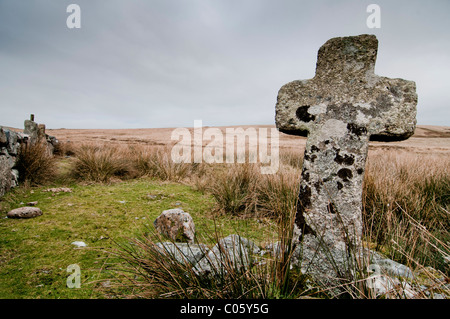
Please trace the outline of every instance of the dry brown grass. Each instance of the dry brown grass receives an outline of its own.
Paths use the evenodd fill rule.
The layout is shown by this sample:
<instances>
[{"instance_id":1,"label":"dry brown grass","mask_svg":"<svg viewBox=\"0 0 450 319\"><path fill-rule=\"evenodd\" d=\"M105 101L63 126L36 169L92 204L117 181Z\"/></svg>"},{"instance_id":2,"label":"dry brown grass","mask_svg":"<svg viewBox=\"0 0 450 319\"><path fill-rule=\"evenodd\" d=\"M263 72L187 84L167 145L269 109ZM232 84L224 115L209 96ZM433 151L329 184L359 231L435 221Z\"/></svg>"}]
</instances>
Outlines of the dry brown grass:
<instances>
[{"instance_id":1,"label":"dry brown grass","mask_svg":"<svg viewBox=\"0 0 450 319\"><path fill-rule=\"evenodd\" d=\"M428 265L449 273L449 267L444 257L450 255L450 238L448 230L450 229L450 158L439 154L415 154L392 151L376 151L370 157L365 178L364 193L365 224L368 237L376 246L376 248L390 255L396 260L413 266L417 263L424 265Z\"/></svg>"},{"instance_id":2,"label":"dry brown grass","mask_svg":"<svg viewBox=\"0 0 450 319\"><path fill-rule=\"evenodd\" d=\"M47 148L46 142L40 143L41 142L32 144L30 143L25 143L21 145L17 159L14 168L19 171L19 181L32 186L44 184L54 179L56 174L56 163L54 157L49 152Z\"/></svg>"}]
</instances>

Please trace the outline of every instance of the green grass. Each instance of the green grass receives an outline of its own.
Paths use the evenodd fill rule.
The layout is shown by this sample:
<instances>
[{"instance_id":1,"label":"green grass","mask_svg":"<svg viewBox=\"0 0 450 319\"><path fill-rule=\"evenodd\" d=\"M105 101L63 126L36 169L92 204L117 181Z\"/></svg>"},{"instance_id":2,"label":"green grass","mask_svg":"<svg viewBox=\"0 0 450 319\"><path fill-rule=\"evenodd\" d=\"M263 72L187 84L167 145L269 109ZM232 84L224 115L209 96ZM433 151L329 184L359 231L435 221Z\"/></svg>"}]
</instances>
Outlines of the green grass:
<instances>
[{"instance_id":1,"label":"green grass","mask_svg":"<svg viewBox=\"0 0 450 319\"><path fill-rule=\"evenodd\" d=\"M6 195L0 203L2 212L0 222L0 298L103 298L114 297L115 292L108 288L103 288L102 283L115 276L108 265L116 260L111 257L107 259L111 251L117 248L116 242L122 242L141 235L153 227L153 222L164 209L181 208L192 215L198 236L206 236L214 231L217 226L224 235L239 233L258 242L262 242L275 233L275 225L265 220L244 219L234 218L230 216L213 214L214 200L211 195L201 193L186 185L162 182L149 179L139 179L111 184L71 185L73 192L52 194L43 191L49 187L19 188ZM31 201L38 201L38 207L42 209L43 215L33 219L18 220L5 218L5 212ZM66 270L70 264L78 264L81 269L81 289L65 287L68 274ZM89 246L82 248L78 248L70 244L74 241L83 241Z\"/></svg>"}]
</instances>

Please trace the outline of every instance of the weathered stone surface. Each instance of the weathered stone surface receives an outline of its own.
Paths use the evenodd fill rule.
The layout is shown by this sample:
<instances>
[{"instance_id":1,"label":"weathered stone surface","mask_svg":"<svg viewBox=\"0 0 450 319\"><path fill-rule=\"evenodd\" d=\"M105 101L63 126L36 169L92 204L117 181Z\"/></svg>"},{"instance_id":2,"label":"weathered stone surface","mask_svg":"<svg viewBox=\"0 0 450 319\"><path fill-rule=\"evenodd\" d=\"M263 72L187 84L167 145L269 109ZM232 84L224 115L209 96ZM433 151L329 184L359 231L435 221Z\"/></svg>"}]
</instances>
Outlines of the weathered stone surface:
<instances>
[{"instance_id":1,"label":"weathered stone surface","mask_svg":"<svg viewBox=\"0 0 450 319\"><path fill-rule=\"evenodd\" d=\"M401 79L392 79L375 75L374 71L378 45L376 37L372 35L356 36L330 39L319 49L315 77L308 80L294 81L283 86L279 91L276 108L276 125L279 130L288 134L308 136L304 158L295 226L296 235L303 245L304 259L312 264L309 269L316 267L320 270L329 250L345 264L345 254L348 244L359 246L362 231L361 210L362 205L361 196L369 140L402 140L411 136L415 131L417 95L414 82ZM317 263L310 259L315 256Z\"/></svg>"},{"instance_id":2,"label":"weathered stone surface","mask_svg":"<svg viewBox=\"0 0 450 319\"><path fill-rule=\"evenodd\" d=\"M238 235L232 234L222 239L197 263L193 269L196 274L203 275L216 275L220 273L226 273L228 270L251 266L254 254L255 256L260 252L260 248L254 243L252 241Z\"/></svg>"},{"instance_id":3,"label":"weathered stone surface","mask_svg":"<svg viewBox=\"0 0 450 319\"><path fill-rule=\"evenodd\" d=\"M18 185L18 171L13 169L20 146L23 140L23 135L21 134L2 127L0 127L0 198L8 191L12 188Z\"/></svg>"},{"instance_id":4,"label":"weathered stone surface","mask_svg":"<svg viewBox=\"0 0 450 319\"><path fill-rule=\"evenodd\" d=\"M13 188L19 186L19 171L16 169L11 169L12 178L11 183L11 188Z\"/></svg>"},{"instance_id":5,"label":"weathered stone surface","mask_svg":"<svg viewBox=\"0 0 450 319\"><path fill-rule=\"evenodd\" d=\"M8 212L7 215L8 218L14 218L23 219L32 218L43 215L42 211L39 208L35 207L30 207L24 206L26 207L22 207L14 209Z\"/></svg>"},{"instance_id":6,"label":"weathered stone surface","mask_svg":"<svg viewBox=\"0 0 450 319\"><path fill-rule=\"evenodd\" d=\"M2 197L5 193L11 189L11 183L13 179L10 162L8 158L5 156L0 156L0 197Z\"/></svg>"},{"instance_id":7,"label":"weathered stone surface","mask_svg":"<svg viewBox=\"0 0 450 319\"><path fill-rule=\"evenodd\" d=\"M17 156L18 153L20 148L20 145L23 141L24 137L22 133L19 133L8 129L2 128L7 140L6 147L7 153L11 156Z\"/></svg>"},{"instance_id":8,"label":"weathered stone surface","mask_svg":"<svg viewBox=\"0 0 450 319\"><path fill-rule=\"evenodd\" d=\"M379 266L379 269L384 273L388 275L396 277L400 277L408 279L413 279L414 277L412 270L408 267L404 265L394 261L379 254L371 251L371 263Z\"/></svg>"},{"instance_id":9,"label":"weathered stone surface","mask_svg":"<svg viewBox=\"0 0 450 319\"><path fill-rule=\"evenodd\" d=\"M73 189L64 187L60 187L58 188L51 188L44 190L43 191L43 192L60 193L60 192L67 193L71 193Z\"/></svg>"},{"instance_id":10,"label":"weathered stone surface","mask_svg":"<svg viewBox=\"0 0 450 319\"><path fill-rule=\"evenodd\" d=\"M173 209L169 210L163 211L161 215L154 221L154 225L157 231L166 236L177 242L186 242L193 243L195 236L195 225L193 220L189 213L187 213L180 209Z\"/></svg>"},{"instance_id":11,"label":"weathered stone surface","mask_svg":"<svg viewBox=\"0 0 450 319\"><path fill-rule=\"evenodd\" d=\"M30 120L24 120L24 132L28 137L30 143L40 142L45 140L47 143L47 148L49 153L52 154L56 146L59 142L54 136L50 136L45 132L46 128L45 124L39 124L34 121L34 115L31 113Z\"/></svg>"},{"instance_id":12,"label":"weathered stone surface","mask_svg":"<svg viewBox=\"0 0 450 319\"><path fill-rule=\"evenodd\" d=\"M172 256L181 263L187 263L193 266L199 261L200 261L208 250L207 246L202 244L198 245L199 244L180 243L164 242L160 242L155 244L161 252L165 254L168 254Z\"/></svg>"},{"instance_id":13,"label":"weathered stone surface","mask_svg":"<svg viewBox=\"0 0 450 319\"><path fill-rule=\"evenodd\" d=\"M38 124L39 123L34 122L34 117L33 120L25 120L24 123L24 129L23 133L28 135L31 142L34 143L38 138L39 131Z\"/></svg>"},{"instance_id":14,"label":"weathered stone surface","mask_svg":"<svg viewBox=\"0 0 450 319\"><path fill-rule=\"evenodd\" d=\"M0 129L0 147L4 147L8 144L8 140L5 132L1 126Z\"/></svg>"}]
</instances>

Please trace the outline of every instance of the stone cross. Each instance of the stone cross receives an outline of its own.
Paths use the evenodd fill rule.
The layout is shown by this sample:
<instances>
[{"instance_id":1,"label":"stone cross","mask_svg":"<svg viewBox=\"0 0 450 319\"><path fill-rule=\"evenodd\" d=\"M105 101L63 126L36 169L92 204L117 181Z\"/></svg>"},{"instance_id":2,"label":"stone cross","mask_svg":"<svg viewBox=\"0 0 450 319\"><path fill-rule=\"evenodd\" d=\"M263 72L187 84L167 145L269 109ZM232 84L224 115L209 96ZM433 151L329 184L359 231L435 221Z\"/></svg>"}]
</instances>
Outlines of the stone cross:
<instances>
[{"instance_id":1,"label":"stone cross","mask_svg":"<svg viewBox=\"0 0 450 319\"><path fill-rule=\"evenodd\" d=\"M324 244L331 249L346 250L349 243L359 245L362 233L362 188L369 141L394 141L408 139L415 131L417 98L414 82L401 79L393 79L375 75L374 71L378 45L378 39L373 35L354 36L334 38L329 40L319 49L315 77L307 80L299 80L288 83L279 90L276 107L276 124L278 129L284 133L308 137L304 157L295 225L296 238L303 243L304 249L317 249L317 245Z\"/></svg>"}]
</instances>

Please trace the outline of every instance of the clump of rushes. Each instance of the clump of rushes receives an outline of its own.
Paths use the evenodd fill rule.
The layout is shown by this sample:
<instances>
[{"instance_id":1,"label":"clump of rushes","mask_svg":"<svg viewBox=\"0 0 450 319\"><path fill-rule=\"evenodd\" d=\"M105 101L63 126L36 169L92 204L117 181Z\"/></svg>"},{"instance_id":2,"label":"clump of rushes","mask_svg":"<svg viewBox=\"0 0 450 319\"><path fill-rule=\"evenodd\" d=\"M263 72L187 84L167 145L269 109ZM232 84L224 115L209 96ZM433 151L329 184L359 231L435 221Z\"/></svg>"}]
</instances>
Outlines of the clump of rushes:
<instances>
[{"instance_id":1,"label":"clump of rushes","mask_svg":"<svg viewBox=\"0 0 450 319\"><path fill-rule=\"evenodd\" d=\"M256 194L255 189L256 184L259 178L259 173L258 173L255 165L246 163L227 166L228 169L217 174L211 182L211 187L208 189L216 200L220 212L236 215L242 212L246 212L250 210Z\"/></svg>"},{"instance_id":2,"label":"clump of rushes","mask_svg":"<svg viewBox=\"0 0 450 319\"><path fill-rule=\"evenodd\" d=\"M113 177L124 178L130 174L131 170L129 163L117 146L110 146L104 147L100 145L82 145L76 152L76 157L73 169L73 176L77 179L98 182L109 182Z\"/></svg>"}]
</instances>

